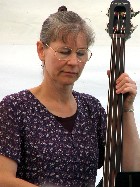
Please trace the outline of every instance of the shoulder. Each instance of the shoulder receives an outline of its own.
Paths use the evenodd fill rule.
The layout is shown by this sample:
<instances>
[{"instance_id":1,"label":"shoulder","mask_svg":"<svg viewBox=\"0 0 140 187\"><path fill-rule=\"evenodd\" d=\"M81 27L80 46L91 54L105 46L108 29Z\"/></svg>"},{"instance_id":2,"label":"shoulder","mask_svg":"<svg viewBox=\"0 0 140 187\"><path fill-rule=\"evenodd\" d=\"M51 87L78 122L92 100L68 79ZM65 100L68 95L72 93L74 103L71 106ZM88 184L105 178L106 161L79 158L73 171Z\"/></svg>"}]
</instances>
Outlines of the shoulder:
<instances>
[{"instance_id":1,"label":"shoulder","mask_svg":"<svg viewBox=\"0 0 140 187\"><path fill-rule=\"evenodd\" d=\"M30 97L32 97L31 93L27 90L22 90L22 91L8 95L3 98L0 103L0 107L5 106L5 107L12 106L10 107L14 106L12 107L16 106L21 105L26 102L27 102Z\"/></svg>"},{"instance_id":2,"label":"shoulder","mask_svg":"<svg viewBox=\"0 0 140 187\"><path fill-rule=\"evenodd\" d=\"M100 117L106 120L106 112L104 108L99 100L93 96L89 94L76 92L74 90L73 94L74 96L77 100L80 111L82 107L83 108L86 109L91 116L91 117L96 118L100 118Z\"/></svg>"},{"instance_id":3,"label":"shoulder","mask_svg":"<svg viewBox=\"0 0 140 187\"><path fill-rule=\"evenodd\" d=\"M13 123L17 125L17 127L22 118L23 120L23 116L26 117L28 112L28 109L30 109L30 106L34 97L33 96L28 90L25 90L5 96L0 103L0 119L2 124L2 121L5 125L5 123L9 124L13 124Z\"/></svg>"},{"instance_id":4,"label":"shoulder","mask_svg":"<svg viewBox=\"0 0 140 187\"><path fill-rule=\"evenodd\" d=\"M89 94L76 92L77 91L73 91L74 96L79 100L80 100L85 103L87 103L87 105L92 106L98 107L102 107L101 102L95 97Z\"/></svg>"}]
</instances>

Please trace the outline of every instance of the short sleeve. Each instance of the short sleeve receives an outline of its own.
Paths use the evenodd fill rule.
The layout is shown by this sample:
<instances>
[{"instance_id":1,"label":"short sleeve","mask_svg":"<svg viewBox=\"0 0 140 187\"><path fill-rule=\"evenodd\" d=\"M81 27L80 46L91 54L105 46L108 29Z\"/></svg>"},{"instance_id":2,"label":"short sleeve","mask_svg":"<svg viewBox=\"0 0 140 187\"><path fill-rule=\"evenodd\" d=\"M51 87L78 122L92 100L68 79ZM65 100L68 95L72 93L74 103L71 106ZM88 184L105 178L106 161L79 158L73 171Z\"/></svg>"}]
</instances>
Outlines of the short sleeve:
<instances>
[{"instance_id":1,"label":"short sleeve","mask_svg":"<svg viewBox=\"0 0 140 187\"><path fill-rule=\"evenodd\" d=\"M20 136L19 125L17 120L16 107L14 107L12 99L9 97L5 97L0 103L0 154L4 156L8 157L16 161L16 162L20 162L20 151L21 153L20 144Z\"/></svg>"}]
</instances>

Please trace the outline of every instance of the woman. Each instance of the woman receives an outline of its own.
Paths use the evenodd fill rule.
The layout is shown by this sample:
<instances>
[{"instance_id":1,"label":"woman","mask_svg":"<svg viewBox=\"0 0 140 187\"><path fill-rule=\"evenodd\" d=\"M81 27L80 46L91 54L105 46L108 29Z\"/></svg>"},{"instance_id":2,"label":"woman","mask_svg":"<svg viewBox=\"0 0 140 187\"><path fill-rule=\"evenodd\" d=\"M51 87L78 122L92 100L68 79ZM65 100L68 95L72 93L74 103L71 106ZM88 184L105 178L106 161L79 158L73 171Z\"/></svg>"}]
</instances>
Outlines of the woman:
<instances>
[{"instance_id":1,"label":"woman","mask_svg":"<svg viewBox=\"0 0 140 187\"><path fill-rule=\"evenodd\" d=\"M30 187L54 185L66 187L77 187L94 186L96 177L97 171L103 164L106 124L106 115L104 109L96 98L90 95L73 91L74 82L80 77L86 63L90 58L92 54L88 48L94 41L94 32L79 15L71 11L67 11L66 7L61 7L58 12L51 15L45 21L42 26L40 37L40 41L37 42L37 51L43 67L44 77L43 82L37 87L7 96L1 101L0 106L0 185L2 187ZM135 98L136 92L136 86L134 81L130 79L127 74L122 74L116 83L116 93L129 93L125 103L126 112L125 113L127 123L128 117L133 118L129 111L131 109L133 102L129 102L129 97Z\"/></svg>"}]
</instances>

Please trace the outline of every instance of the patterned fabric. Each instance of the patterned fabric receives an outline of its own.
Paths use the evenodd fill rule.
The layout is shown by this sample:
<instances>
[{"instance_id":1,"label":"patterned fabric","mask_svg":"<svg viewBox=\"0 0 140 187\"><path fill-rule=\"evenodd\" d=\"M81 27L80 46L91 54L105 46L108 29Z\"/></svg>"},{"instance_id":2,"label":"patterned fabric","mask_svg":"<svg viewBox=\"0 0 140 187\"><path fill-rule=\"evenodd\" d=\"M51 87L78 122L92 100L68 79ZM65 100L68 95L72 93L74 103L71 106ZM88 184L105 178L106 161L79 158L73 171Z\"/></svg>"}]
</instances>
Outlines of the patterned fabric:
<instances>
[{"instance_id":1,"label":"patterned fabric","mask_svg":"<svg viewBox=\"0 0 140 187\"><path fill-rule=\"evenodd\" d=\"M75 124L71 133L66 130L56 119L54 115L49 112L45 106L41 104L37 98L28 90L23 91L7 96L0 102L0 154L4 155L16 161L18 165L17 173L17 177L37 185L51 184L68 187L77 187L86 186L86 184L91 184L88 186L94 186L97 170L99 164L103 158L102 150L104 149L104 145L106 126L106 116L105 111L97 99L87 94L80 93L73 91L73 94L77 102L78 108Z\"/></svg>"}]
</instances>

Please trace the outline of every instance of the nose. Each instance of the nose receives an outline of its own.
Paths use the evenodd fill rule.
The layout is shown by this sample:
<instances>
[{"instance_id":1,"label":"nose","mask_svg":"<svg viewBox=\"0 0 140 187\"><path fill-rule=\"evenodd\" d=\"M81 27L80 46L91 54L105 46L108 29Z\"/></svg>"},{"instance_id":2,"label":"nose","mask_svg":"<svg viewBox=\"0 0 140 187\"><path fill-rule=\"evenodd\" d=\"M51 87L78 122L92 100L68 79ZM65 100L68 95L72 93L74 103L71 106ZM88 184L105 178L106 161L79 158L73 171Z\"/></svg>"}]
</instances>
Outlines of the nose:
<instances>
[{"instance_id":1,"label":"nose","mask_svg":"<svg viewBox=\"0 0 140 187\"><path fill-rule=\"evenodd\" d=\"M69 57L68 63L71 64L76 65L80 62L81 62L78 58L76 53L74 51Z\"/></svg>"}]
</instances>

